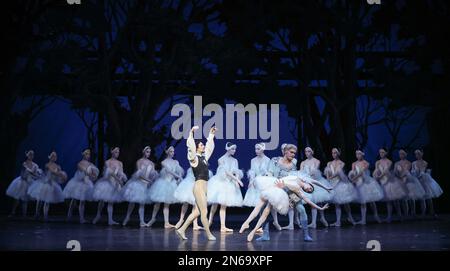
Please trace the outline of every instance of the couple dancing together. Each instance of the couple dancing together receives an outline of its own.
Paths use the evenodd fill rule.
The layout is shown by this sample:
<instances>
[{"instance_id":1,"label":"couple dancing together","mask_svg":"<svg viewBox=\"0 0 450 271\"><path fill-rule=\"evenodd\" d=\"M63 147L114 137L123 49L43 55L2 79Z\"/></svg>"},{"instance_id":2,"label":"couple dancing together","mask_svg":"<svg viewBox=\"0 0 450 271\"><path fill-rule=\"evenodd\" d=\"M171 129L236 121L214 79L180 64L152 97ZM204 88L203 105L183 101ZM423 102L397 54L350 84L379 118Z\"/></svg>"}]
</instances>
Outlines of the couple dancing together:
<instances>
[{"instance_id":1,"label":"couple dancing together","mask_svg":"<svg viewBox=\"0 0 450 271\"><path fill-rule=\"evenodd\" d=\"M281 214L286 214L291 209L295 208L299 215L304 234L304 241L313 241L308 232L307 221L307 215L303 204L308 204L312 207L321 210L328 208L328 204L321 207L312 202L309 195L314 191L314 185L321 187L329 192L332 188L325 186L299 171L293 170L296 173L292 175L276 174L271 174L274 176L258 176L255 181L255 185L261 192L260 202L256 206L241 228L241 232L249 227L249 223L259 215L264 205L265 207L255 227L247 237L247 241L252 241L255 233L264 224L273 207L273 209ZM211 156L214 149L214 136L217 129L212 127L207 138L206 144L199 140L194 140L193 134L200 127L194 126L190 131L186 144L188 150L186 154L194 174L195 180L193 191L195 199L195 206L192 212L181 227L175 231L182 240L188 240L184 232L199 215L209 241L217 240L211 233L207 216L207 182L209 178L208 161ZM283 171L283 166L289 166L294 158L297 150L296 146L288 143L283 149L284 156L278 160L280 168L274 171ZM266 225L264 233L260 240L270 240Z\"/></svg>"}]
</instances>

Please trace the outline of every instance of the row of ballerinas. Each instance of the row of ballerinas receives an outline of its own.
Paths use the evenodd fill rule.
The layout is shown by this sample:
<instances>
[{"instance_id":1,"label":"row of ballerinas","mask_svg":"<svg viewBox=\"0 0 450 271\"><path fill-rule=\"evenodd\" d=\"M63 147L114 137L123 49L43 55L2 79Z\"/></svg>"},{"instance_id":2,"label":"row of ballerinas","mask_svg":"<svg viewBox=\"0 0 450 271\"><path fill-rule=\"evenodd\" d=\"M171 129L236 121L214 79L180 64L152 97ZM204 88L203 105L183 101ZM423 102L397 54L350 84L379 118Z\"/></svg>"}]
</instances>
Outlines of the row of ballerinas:
<instances>
[{"instance_id":1,"label":"row of ballerinas","mask_svg":"<svg viewBox=\"0 0 450 271\"><path fill-rule=\"evenodd\" d=\"M393 208L401 215L401 206L415 214L415 201L420 199L423 215L428 207L433 214L432 198L440 197L442 190L431 175L421 150L414 151L417 159L413 164L407 160L405 151L399 151L400 160L394 164L387 158L385 149L379 149L380 159L376 163L372 177L369 173L369 163L365 160L363 151L356 151L356 159L348 176L344 172L344 163L339 159L340 153L338 149L332 149L333 160L328 162L323 175L320 170L320 161L314 157L314 151L309 147L305 149L306 160L302 161L298 171L295 156L298 148L291 144L282 144L282 156L270 159L264 154L265 146L263 142L255 145L255 156L251 161L251 167L247 174L249 184L244 198L241 192L243 173L239 168L238 161L234 156L237 148L236 144L226 143L226 152L218 161L218 167L215 176L210 170L210 178L207 188L207 198L210 205L209 222L212 223L215 214L219 209L221 232L233 232L226 225L226 207L254 207L253 211L241 228L240 233L249 227L249 223L260 214L267 200L262 199L263 189L262 182L274 184L276 180L291 175L301 174L302 178L311 180L312 192L304 194L318 208L312 208L312 220L308 227L315 228L318 212L323 226L328 226L324 213L323 203L335 203L337 221L331 225L341 226L341 206L346 211L349 222L353 224L365 224L367 204L372 208L376 220L380 222L375 202L386 201L388 214L386 221L390 222ZM149 227L153 225L162 203L164 218L164 228L181 227L190 204L195 206L195 200L192 192L195 180L191 168L187 171L186 177L178 161L174 159L175 152L172 146L166 150L167 157L162 162L161 172L156 172L154 163L149 160L151 148L147 146L142 150L142 158L136 162L136 170L129 180L123 171L123 164L118 160L121 150L117 147L111 149L111 158L106 161L102 176L98 179L100 171L90 160L90 150L83 151L82 160L78 163L75 175L67 183L63 190L61 184L67 181L67 175L57 163L57 152L51 152L44 173L34 161L34 151L27 151L20 176L15 179L7 189L7 194L16 200L11 214L15 214L17 208L22 202L22 213L26 214L28 201L36 200L35 217L39 216L43 205L44 220L48 219L49 204L70 200L68 218L72 216L73 208L77 202L78 207L80 223L86 223L84 212L86 201L98 201L97 213L93 221L94 225L100 220L105 204L107 205L108 221L110 225L119 224L113 220L113 208L115 203L129 202L127 212L122 224L126 226L136 205L139 205L138 211L141 227ZM278 230L294 228L294 216L300 226L301 218L291 205L289 209L284 202L281 208L279 202L283 197L268 194L276 207L271 210L274 225ZM169 206L175 203L182 203L179 222L175 225L169 224ZM361 221L355 222L351 214L350 203L361 203ZM283 228L278 224L277 212L289 215L289 224ZM144 216L145 204L154 204L151 220L145 223ZM195 220L193 229L202 229Z\"/></svg>"}]
</instances>

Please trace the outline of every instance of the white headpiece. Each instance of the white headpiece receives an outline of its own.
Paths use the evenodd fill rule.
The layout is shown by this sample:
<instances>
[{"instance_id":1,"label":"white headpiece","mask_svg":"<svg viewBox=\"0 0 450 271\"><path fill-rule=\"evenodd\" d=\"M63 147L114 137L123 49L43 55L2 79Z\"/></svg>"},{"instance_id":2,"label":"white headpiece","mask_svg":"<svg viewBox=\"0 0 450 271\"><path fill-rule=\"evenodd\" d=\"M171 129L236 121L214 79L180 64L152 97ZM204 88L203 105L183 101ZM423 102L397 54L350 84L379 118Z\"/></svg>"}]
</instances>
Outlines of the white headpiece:
<instances>
[{"instance_id":1,"label":"white headpiece","mask_svg":"<svg viewBox=\"0 0 450 271\"><path fill-rule=\"evenodd\" d=\"M120 149L119 147L114 147L111 149L111 153L117 150L121 150Z\"/></svg>"},{"instance_id":2,"label":"white headpiece","mask_svg":"<svg viewBox=\"0 0 450 271\"><path fill-rule=\"evenodd\" d=\"M33 150L29 150L25 152L26 157L27 156L32 153L34 153L34 151Z\"/></svg>"},{"instance_id":3,"label":"white headpiece","mask_svg":"<svg viewBox=\"0 0 450 271\"><path fill-rule=\"evenodd\" d=\"M152 149L148 146L145 146L143 150L142 151L144 154L147 150L151 150Z\"/></svg>"},{"instance_id":4,"label":"white headpiece","mask_svg":"<svg viewBox=\"0 0 450 271\"><path fill-rule=\"evenodd\" d=\"M305 153L306 151L310 151L313 155L314 153L314 152L312 148L310 147L306 147L305 149Z\"/></svg>"},{"instance_id":5,"label":"white headpiece","mask_svg":"<svg viewBox=\"0 0 450 271\"><path fill-rule=\"evenodd\" d=\"M234 147L237 147L237 145L229 142L227 142L225 146L225 150L227 150L227 151Z\"/></svg>"},{"instance_id":6,"label":"white headpiece","mask_svg":"<svg viewBox=\"0 0 450 271\"><path fill-rule=\"evenodd\" d=\"M365 156L365 153L363 151L359 150L358 150L354 153L358 154L362 154L360 155Z\"/></svg>"},{"instance_id":7,"label":"white headpiece","mask_svg":"<svg viewBox=\"0 0 450 271\"><path fill-rule=\"evenodd\" d=\"M255 147L259 147L263 152L265 149L265 143L262 142L260 143L255 144Z\"/></svg>"},{"instance_id":8,"label":"white headpiece","mask_svg":"<svg viewBox=\"0 0 450 271\"><path fill-rule=\"evenodd\" d=\"M169 146L165 151L166 155L167 154L171 151L169 150L174 150L174 147L173 146Z\"/></svg>"},{"instance_id":9,"label":"white headpiece","mask_svg":"<svg viewBox=\"0 0 450 271\"><path fill-rule=\"evenodd\" d=\"M341 154L339 149L337 148L333 148L332 151L336 151L338 154L339 156Z\"/></svg>"},{"instance_id":10,"label":"white headpiece","mask_svg":"<svg viewBox=\"0 0 450 271\"><path fill-rule=\"evenodd\" d=\"M57 155L55 151L52 151L48 156L49 159L53 158L52 157Z\"/></svg>"}]
</instances>

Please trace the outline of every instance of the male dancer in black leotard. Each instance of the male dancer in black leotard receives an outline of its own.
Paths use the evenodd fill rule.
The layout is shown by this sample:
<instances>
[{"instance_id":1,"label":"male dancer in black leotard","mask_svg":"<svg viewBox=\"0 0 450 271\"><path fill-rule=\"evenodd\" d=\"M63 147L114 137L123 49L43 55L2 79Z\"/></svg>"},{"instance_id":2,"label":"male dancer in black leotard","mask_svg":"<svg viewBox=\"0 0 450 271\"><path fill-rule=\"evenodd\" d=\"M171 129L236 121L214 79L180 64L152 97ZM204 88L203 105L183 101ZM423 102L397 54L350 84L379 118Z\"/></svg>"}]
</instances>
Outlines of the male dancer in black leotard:
<instances>
[{"instance_id":1,"label":"male dancer in black leotard","mask_svg":"<svg viewBox=\"0 0 450 271\"><path fill-rule=\"evenodd\" d=\"M207 214L207 183L209 176L208 161L214 149L214 135L216 131L215 127L211 128L207 141L205 146L201 141L194 141L193 134L199 127L195 125L191 130L186 142L188 150L187 157L192 168L195 179L195 182L193 190L196 204L191 213L184 223L176 232L181 239L186 240L185 232L195 218L200 217L208 239L212 241L217 239L210 232Z\"/></svg>"}]
</instances>

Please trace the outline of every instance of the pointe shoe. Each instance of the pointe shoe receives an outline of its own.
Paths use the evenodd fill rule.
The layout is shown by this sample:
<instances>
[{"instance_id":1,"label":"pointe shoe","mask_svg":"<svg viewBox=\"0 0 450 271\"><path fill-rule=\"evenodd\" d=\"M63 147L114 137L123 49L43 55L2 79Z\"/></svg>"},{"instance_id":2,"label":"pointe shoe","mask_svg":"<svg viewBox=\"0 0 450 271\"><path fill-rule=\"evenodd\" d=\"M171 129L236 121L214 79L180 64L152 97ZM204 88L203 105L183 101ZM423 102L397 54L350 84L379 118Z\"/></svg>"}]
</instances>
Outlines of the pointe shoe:
<instances>
[{"instance_id":1,"label":"pointe shoe","mask_svg":"<svg viewBox=\"0 0 450 271\"><path fill-rule=\"evenodd\" d=\"M207 237L208 239L208 241L215 241L216 240L216 236L215 238L212 234Z\"/></svg>"},{"instance_id":2,"label":"pointe shoe","mask_svg":"<svg viewBox=\"0 0 450 271\"><path fill-rule=\"evenodd\" d=\"M336 222L334 223L333 223L329 226L336 227L341 227L341 223L340 222Z\"/></svg>"},{"instance_id":3,"label":"pointe shoe","mask_svg":"<svg viewBox=\"0 0 450 271\"><path fill-rule=\"evenodd\" d=\"M140 226L141 228L146 227L147 224L143 222L140 222Z\"/></svg>"},{"instance_id":4,"label":"pointe shoe","mask_svg":"<svg viewBox=\"0 0 450 271\"><path fill-rule=\"evenodd\" d=\"M198 226L193 226L193 230L195 231L199 231L205 229L201 226L200 226L196 225Z\"/></svg>"},{"instance_id":5,"label":"pointe shoe","mask_svg":"<svg viewBox=\"0 0 450 271\"><path fill-rule=\"evenodd\" d=\"M230 229L226 227L221 227L220 232L224 233L228 233L233 232L233 229Z\"/></svg>"},{"instance_id":6,"label":"pointe shoe","mask_svg":"<svg viewBox=\"0 0 450 271\"><path fill-rule=\"evenodd\" d=\"M247 241L250 242L252 241L255 233L255 230L253 230L248 234L247 239Z\"/></svg>"},{"instance_id":7,"label":"pointe shoe","mask_svg":"<svg viewBox=\"0 0 450 271\"><path fill-rule=\"evenodd\" d=\"M186 237L184 232L181 232L181 231L177 229L178 230L175 230L176 233L179 238L183 240L187 240L187 237Z\"/></svg>"},{"instance_id":8,"label":"pointe shoe","mask_svg":"<svg viewBox=\"0 0 450 271\"><path fill-rule=\"evenodd\" d=\"M175 225L175 229L176 227L177 229L181 227L184 222L184 219L180 219Z\"/></svg>"},{"instance_id":9,"label":"pointe shoe","mask_svg":"<svg viewBox=\"0 0 450 271\"><path fill-rule=\"evenodd\" d=\"M116 225L120 224L113 220L111 221L109 221L108 224L110 226Z\"/></svg>"},{"instance_id":10,"label":"pointe shoe","mask_svg":"<svg viewBox=\"0 0 450 271\"><path fill-rule=\"evenodd\" d=\"M241 235L247 228L248 230L249 226L248 224L243 224L240 229L239 232Z\"/></svg>"},{"instance_id":11,"label":"pointe shoe","mask_svg":"<svg viewBox=\"0 0 450 271\"><path fill-rule=\"evenodd\" d=\"M259 228L258 230L257 228L256 234L263 234L264 232L263 228Z\"/></svg>"},{"instance_id":12,"label":"pointe shoe","mask_svg":"<svg viewBox=\"0 0 450 271\"><path fill-rule=\"evenodd\" d=\"M264 225L263 235L260 237L255 240L257 241L268 241L270 240L269 225L267 222L265 226Z\"/></svg>"},{"instance_id":13,"label":"pointe shoe","mask_svg":"<svg viewBox=\"0 0 450 271\"><path fill-rule=\"evenodd\" d=\"M164 226L165 229L175 228L175 225L173 225L169 223L165 223Z\"/></svg>"},{"instance_id":14,"label":"pointe shoe","mask_svg":"<svg viewBox=\"0 0 450 271\"><path fill-rule=\"evenodd\" d=\"M323 218L320 219L320 220L324 227L328 227L329 225L327 221Z\"/></svg>"},{"instance_id":15,"label":"pointe shoe","mask_svg":"<svg viewBox=\"0 0 450 271\"><path fill-rule=\"evenodd\" d=\"M287 225L289 226L285 226L280 229L284 230L294 230L294 226L292 225Z\"/></svg>"},{"instance_id":16,"label":"pointe shoe","mask_svg":"<svg viewBox=\"0 0 450 271\"><path fill-rule=\"evenodd\" d=\"M354 223L357 225L366 225L366 221L364 221L360 220L360 221Z\"/></svg>"},{"instance_id":17,"label":"pointe shoe","mask_svg":"<svg viewBox=\"0 0 450 271\"><path fill-rule=\"evenodd\" d=\"M154 219L150 220L147 224L146 223L147 227L152 227L152 226L155 222L157 220L152 220Z\"/></svg>"},{"instance_id":18,"label":"pointe shoe","mask_svg":"<svg viewBox=\"0 0 450 271\"><path fill-rule=\"evenodd\" d=\"M282 229L278 222L275 222L274 220L273 224L278 231L281 231Z\"/></svg>"},{"instance_id":19,"label":"pointe shoe","mask_svg":"<svg viewBox=\"0 0 450 271\"><path fill-rule=\"evenodd\" d=\"M97 224L100 219L100 217L95 217L92 223L95 225L96 224Z\"/></svg>"},{"instance_id":20,"label":"pointe shoe","mask_svg":"<svg viewBox=\"0 0 450 271\"><path fill-rule=\"evenodd\" d=\"M122 226L126 226L129 220L130 219L125 219L122 224Z\"/></svg>"},{"instance_id":21,"label":"pointe shoe","mask_svg":"<svg viewBox=\"0 0 450 271\"><path fill-rule=\"evenodd\" d=\"M316 229L317 227L316 223L310 223L308 226L308 228L311 228Z\"/></svg>"}]
</instances>

